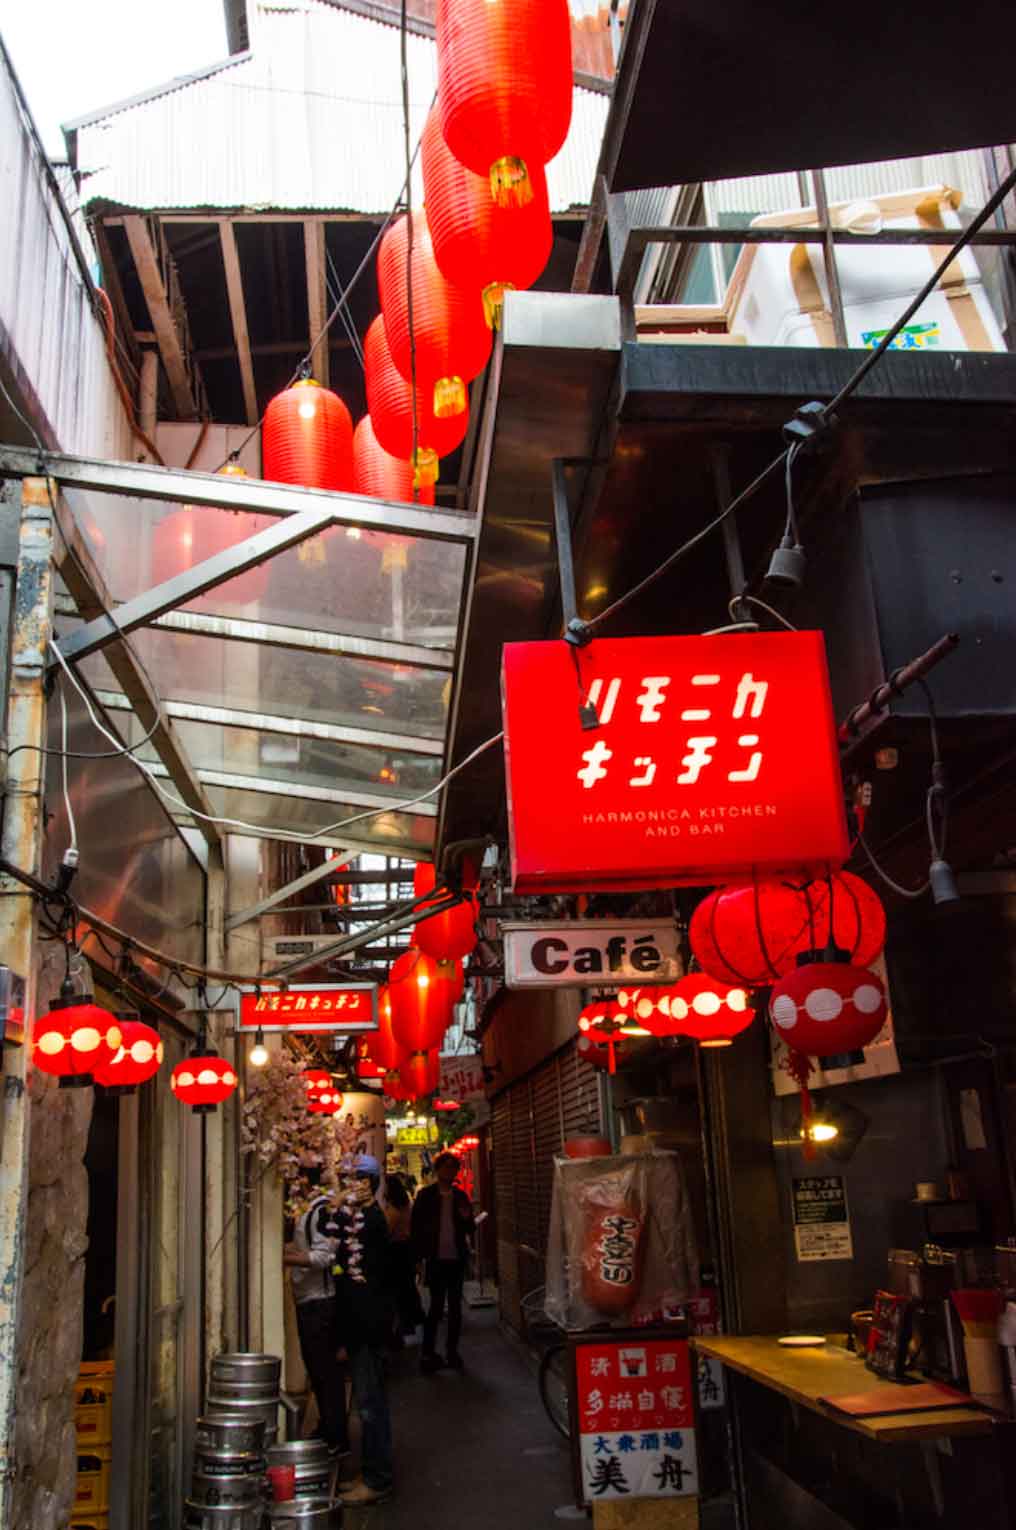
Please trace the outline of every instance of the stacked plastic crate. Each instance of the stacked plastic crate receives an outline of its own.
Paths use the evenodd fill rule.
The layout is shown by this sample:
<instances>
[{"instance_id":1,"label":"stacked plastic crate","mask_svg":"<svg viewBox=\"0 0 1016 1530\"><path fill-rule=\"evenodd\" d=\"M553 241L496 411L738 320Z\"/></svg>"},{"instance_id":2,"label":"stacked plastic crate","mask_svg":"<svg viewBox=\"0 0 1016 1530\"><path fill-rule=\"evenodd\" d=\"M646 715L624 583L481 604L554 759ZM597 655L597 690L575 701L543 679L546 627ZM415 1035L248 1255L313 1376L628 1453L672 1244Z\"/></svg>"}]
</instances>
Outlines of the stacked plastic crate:
<instances>
[{"instance_id":1,"label":"stacked plastic crate","mask_svg":"<svg viewBox=\"0 0 1016 1530\"><path fill-rule=\"evenodd\" d=\"M114 1370L112 1361L83 1362L75 1389L75 1418L77 1438L77 1487L69 1530L108 1530Z\"/></svg>"}]
</instances>

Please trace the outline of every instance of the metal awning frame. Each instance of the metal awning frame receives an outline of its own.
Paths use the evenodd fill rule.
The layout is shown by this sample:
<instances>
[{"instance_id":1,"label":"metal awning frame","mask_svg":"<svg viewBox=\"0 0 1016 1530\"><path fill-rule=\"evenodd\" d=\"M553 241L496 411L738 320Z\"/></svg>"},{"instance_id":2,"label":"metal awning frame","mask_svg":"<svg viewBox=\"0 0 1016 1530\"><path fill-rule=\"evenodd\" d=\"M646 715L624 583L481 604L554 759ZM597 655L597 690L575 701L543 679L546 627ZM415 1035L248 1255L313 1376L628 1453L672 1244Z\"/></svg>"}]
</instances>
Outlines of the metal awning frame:
<instances>
[{"instance_id":1,"label":"metal awning frame","mask_svg":"<svg viewBox=\"0 0 1016 1530\"><path fill-rule=\"evenodd\" d=\"M171 780L211 849L222 843L205 789L206 785L398 811L397 801L351 787L332 790L194 768L173 728L170 718L288 733L393 751L441 756L441 740L161 700L125 639L133 630L156 625L235 640L443 670L455 667L451 650L199 615L178 608L242 573L335 526L451 543L466 549L463 593L471 577L475 522L470 513L419 507L354 495L292 488L250 479L85 458L0 444L0 480L45 477L55 490L75 489L266 515L277 523L117 606L60 491L53 494L56 521L65 547L60 569L84 624L58 644L64 660L76 664L89 655L103 652L124 693L92 692L103 707L134 712L149 731L160 763L148 769ZM435 817L437 805L424 800L412 808L417 815ZM377 842L366 840L351 849L377 850ZM311 832L307 843L325 842Z\"/></svg>"}]
</instances>

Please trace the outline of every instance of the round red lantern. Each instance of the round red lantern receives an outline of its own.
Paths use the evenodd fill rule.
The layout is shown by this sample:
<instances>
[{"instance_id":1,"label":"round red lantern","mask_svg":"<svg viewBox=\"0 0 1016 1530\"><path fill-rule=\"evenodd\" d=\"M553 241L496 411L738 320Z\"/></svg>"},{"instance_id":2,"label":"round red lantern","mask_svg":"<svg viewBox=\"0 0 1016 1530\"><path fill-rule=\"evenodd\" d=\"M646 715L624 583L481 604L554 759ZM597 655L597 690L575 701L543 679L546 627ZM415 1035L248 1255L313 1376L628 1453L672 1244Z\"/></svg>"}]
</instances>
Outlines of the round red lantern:
<instances>
[{"instance_id":1,"label":"round red lantern","mask_svg":"<svg viewBox=\"0 0 1016 1530\"><path fill-rule=\"evenodd\" d=\"M553 246L553 230L545 175L542 166L529 166L529 182L533 195L527 206L508 212L491 201L487 179L473 173L450 152L442 137L439 113L434 108L427 119L421 145L421 157L428 221L435 261L449 282L465 289L480 289L487 324L493 329L499 327L505 290L528 290L544 271Z\"/></svg>"},{"instance_id":2,"label":"round red lantern","mask_svg":"<svg viewBox=\"0 0 1016 1530\"><path fill-rule=\"evenodd\" d=\"M164 1058L164 1047L158 1032L138 1019L120 1019L121 1045L109 1064L95 1068L95 1082L112 1094L125 1095L134 1093L138 1085L151 1079L158 1071Z\"/></svg>"},{"instance_id":3,"label":"round red lantern","mask_svg":"<svg viewBox=\"0 0 1016 1530\"><path fill-rule=\"evenodd\" d=\"M314 1096L331 1087L332 1081L330 1073L323 1069L317 1068L304 1069L302 1079L308 1100Z\"/></svg>"},{"instance_id":4,"label":"round red lantern","mask_svg":"<svg viewBox=\"0 0 1016 1530\"><path fill-rule=\"evenodd\" d=\"M489 181L489 194L497 204L507 207L526 204L531 196L530 179L534 166L547 164L564 145L571 119L573 81L570 15L567 0L497 0L496 4L478 4L473 0L438 0L435 22L438 69L438 98L443 136L455 158Z\"/></svg>"},{"instance_id":5,"label":"round red lantern","mask_svg":"<svg viewBox=\"0 0 1016 1530\"><path fill-rule=\"evenodd\" d=\"M341 1111L344 1101L343 1094L334 1088L329 1079L329 1086L309 1095L307 1101L309 1113L317 1115L335 1116Z\"/></svg>"},{"instance_id":6,"label":"round red lantern","mask_svg":"<svg viewBox=\"0 0 1016 1530\"><path fill-rule=\"evenodd\" d=\"M356 493L386 500L414 502L412 466L408 456L404 459L396 458L381 447L374 432L371 416L367 414L358 422L353 439L354 489ZM420 486L415 503L430 506L434 505L434 486L430 483Z\"/></svg>"},{"instance_id":7,"label":"round red lantern","mask_svg":"<svg viewBox=\"0 0 1016 1530\"><path fill-rule=\"evenodd\" d=\"M453 286L442 273L435 260L426 214L414 212L412 219L412 253L409 257L409 219L404 213L385 232L378 252L377 277L386 338L394 365L407 383L413 379L414 351L416 380L436 418L456 416L468 407L466 385L482 371L491 355L492 339L478 290ZM407 264L411 266L414 348L410 339Z\"/></svg>"},{"instance_id":8,"label":"round red lantern","mask_svg":"<svg viewBox=\"0 0 1016 1530\"><path fill-rule=\"evenodd\" d=\"M478 939L475 927L477 912L473 897L467 896L463 902L448 910L422 919L413 928L413 944L437 961L446 962L464 959L474 950ZM414 878L414 896L417 900L432 891L435 885L436 875L433 863L417 863ZM427 903L421 906L420 912L426 915Z\"/></svg>"},{"instance_id":9,"label":"round red lantern","mask_svg":"<svg viewBox=\"0 0 1016 1530\"><path fill-rule=\"evenodd\" d=\"M854 965L864 967L874 961L884 947L886 932L885 910L879 896L871 886L860 877L846 870L833 873L831 879L816 879L800 889L806 912L807 929L797 947L798 956L811 949L820 949L830 943L845 954ZM832 908L832 926L830 930L830 899Z\"/></svg>"},{"instance_id":10,"label":"round red lantern","mask_svg":"<svg viewBox=\"0 0 1016 1530\"><path fill-rule=\"evenodd\" d=\"M611 1074L615 1073L620 1038L624 1033L625 1015L615 996L611 994L599 997L584 1007L578 1018L579 1038L578 1047L579 1053L598 1066L602 1066L601 1054L592 1050L602 1048L606 1051L606 1067Z\"/></svg>"},{"instance_id":11,"label":"round red lantern","mask_svg":"<svg viewBox=\"0 0 1016 1530\"><path fill-rule=\"evenodd\" d=\"M367 402L375 436L383 449L399 459L413 460L413 389L396 368L388 346L383 319L379 313L368 328L364 342L364 365ZM421 486L437 482L440 459L453 453L465 438L468 425L468 408L456 415L442 419L435 417L427 391L418 385L416 391L416 477Z\"/></svg>"},{"instance_id":12,"label":"round red lantern","mask_svg":"<svg viewBox=\"0 0 1016 1530\"><path fill-rule=\"evenodd\" d=\"M433 1093L437 1089L440 1078L440 1054L438 1048L427 1051L419 1051L412 1053L407 1063L399 1070L401 1078L410 1098L416 1099Z\"/></svg>"},{"instance_id":13,"label":"round red lantern","mask_svg":"<svg viewBox=\"0 0 1016 1530\"><path fill-rule=\"evenodd\" d=\"M425 1051L440 1045L452 1017L455 972L451 963L438 961L411 946L392 966L389 981L393 1033L395 1040L410 1052Z\"/></svg>"},{"instance_id":14,"label":"round red lantern","mask_svg":"<svg viewBox=\"0 0 1016 1530\"><path fill-rule=\"evenodd\" d=\"M353 490L352 423L348 409L340 396L307 377L297 382L271 400L265 414L262 432L262 470L266 480L331 491L348 492Z\"/></svg>"},{"instance_id":15,"label":"round red lantern","mask_svg":"<svg viewBox=\"0 0 1016 1530\"><path fill-rule=\"evenodd\" d=\"M209 1113L233 1093L239 1081L231 1063L209 1050L196 1049L175 1067L171 1076L171 1090L181 1102L190 1105L195 1113Z\"/></svg>"},{"instance_id":16,"label":"round red lantern","mask_svg":"<svg viewBox=\"0 0 1016 1530\"><path fill-rule=\"evenodd\" d=\"M658 1004L662 997L670 991L668 987L660 985L631 989L618 989L617 994L617 1004L623 1015L626 1025L642 1028L650 1034L657 1035L672 1034L669 1031L655 1028L658 1022Z\"/></svg>"},{"instance_id":17,"label":"round red lantern","mask_svg":"<svg viewBox=\"0 0 1016 1530\"><path fill-rule=\"evenodd\" d=\"M58 1078L60 1088L83 1087L93 1084L96 1072L109 1066L122 1044L121 1026L110 1012L95 1004L88 995L75 995L71 984L65 983L50 1010L35 1021L32 1036L34 1065L42 1072Z\"/></svg>"},{"instance_id":18,"label":"round red lantern","mask_svg":"<svg viewBox=\"0 0 1016 1530\"><path fill-rule=\"evenodd\" d=\"M884 987L880 979L868 969L844 962L817 961L802 965L775 985L770 995L769 1014L777 1033L788 1046L805 1055L819 1058L859 1051L877 1036L887 1017L887 1001Z\"/></svg>"},{"instance_id":19,"label":"round red lantern","mask_svg":"<svg viewBox=\"0 0 1016 1530\"><path fill-rule=\"evenodd\" d=\"M725 1047L755 1019L749 992L742 986L729 985L701 972L688 973L674 985L661 993L658 1000L656 1015L646 1020L647 1027L656 1035L686 1035L698 1040L703 1047Z\"/></svg>"},{"instance_id":20,"label":"round red lantern","mask_svg":"<svg viewBox=\"0 0 1016 1530\"><path fill-rule=\"evenodd\" d=\"M398 1069L407 1058L410 1050L395 1038L392 1028L392 1010L390 986L386 985L379 990L378 999L378 1030L370 1035L367 1041L373 1061L384 1073Z\"/></svg>"},{"instance_id":21,"label":"round red lantern","mask_svg":"<svg viewBox=\"0 0 1016 1530\"><path fill-rule=\"evenodd\" d=\"M594 1033L580 1035L576 1044L576 1049L580 1059L598 1068L612 1073L616 1072L617 1059L623 1055L624 1043L618 1040L599 1041Z\"/></svg>"}]
</instances>

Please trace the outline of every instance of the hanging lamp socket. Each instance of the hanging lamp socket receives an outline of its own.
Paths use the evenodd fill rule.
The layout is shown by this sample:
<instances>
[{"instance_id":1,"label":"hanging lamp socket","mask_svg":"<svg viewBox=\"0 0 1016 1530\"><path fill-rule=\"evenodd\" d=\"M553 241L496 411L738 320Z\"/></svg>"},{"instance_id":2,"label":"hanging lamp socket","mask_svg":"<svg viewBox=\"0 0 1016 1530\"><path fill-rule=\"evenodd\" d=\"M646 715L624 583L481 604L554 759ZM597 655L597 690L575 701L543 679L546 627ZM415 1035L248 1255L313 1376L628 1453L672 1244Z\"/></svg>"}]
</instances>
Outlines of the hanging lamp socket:
<instances>
[{"instance_id":1,"label":"hanging lamp socket","mask_svg":"<svg viewBox=\"0 0 1016 1530\"><path fill-rule=\"evenodd\" d=\"M765 578L766 583L789 589L797 589L802 586L806 572L806 559L803 547L799 544L791 544L785 539L773 552Z\"/></svg>"},{"instance_id":2,"label":"hanging lamp socket","mask_svg":"<svg viewBox=\"0 0 1016 1530\"><path fill-rule=\"evenodd\" d=\"M936 859L931 862L929 870L929 878L933 901L936 906L946 906L958 904L962 901L951 865L943 859Z\"/></svg>"}]
</instances>

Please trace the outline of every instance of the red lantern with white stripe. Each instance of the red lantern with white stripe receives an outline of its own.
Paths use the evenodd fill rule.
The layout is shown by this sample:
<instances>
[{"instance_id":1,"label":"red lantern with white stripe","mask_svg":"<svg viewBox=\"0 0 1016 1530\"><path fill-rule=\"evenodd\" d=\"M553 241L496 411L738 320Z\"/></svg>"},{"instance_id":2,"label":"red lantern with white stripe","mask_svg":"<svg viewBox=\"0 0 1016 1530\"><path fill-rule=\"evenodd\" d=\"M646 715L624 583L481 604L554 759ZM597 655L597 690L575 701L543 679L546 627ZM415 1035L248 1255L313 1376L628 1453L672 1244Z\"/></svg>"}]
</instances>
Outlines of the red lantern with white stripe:
<instances>
[{"instance_id":1,"label":"red lantern with white stripe","mask_svg":"<svg viewBox=\"0 0 1016 1530\"><path fill-rule=\"evenodd\" d=\"M700 1042L703 1047L717 1048L730 1045L734 1037L749 1027L754 1018L750 994L744 987L723 983L704 972L687 973L676 985L661 991L655 1015L643 1023L657 1036L686 1035Z\"/></svg>"},{"instance_id":2,"label":"red lantern with white stripe","mask_svg":"<svg viewBox=\"0 0 1016 1530\"><path fill-rule=\"evenodd\" d=\"M344 1097L342 1093L333 1087L330 1079L328 1087L314 1092L307 1097L308 1110L311 1114L327 1116L335 1116L341 1111L344 1101Z\"/></svg>"},{"instance_id":3,"label":"red lantern with white stripe","mask_svg":"<svg viewBox=\"0 0 1016 1530\"><path fill-rule=\"evenodd\" d=\"M238 1078L232 1064L220 1056L206 1049L196 1049L175 1067L171 1076L171 1090L180 1101L191 1106L194 1113L209 1113L233 1094L238 1084Z\"/></svg>"},{"instance_id":4,"label":"red lantern with white stripe","mask_svg":"<svg viewBox=\"0 0 1016 1530\"><path fill-rule=\"evenodd\" d=\"M769 1014L777 1033L788 1047L808 1056L822 1058L859 1051L872 1042L884 1025L888 1011L885 989L879 977L868 969L847 962L818 960L800 966L771 989Z\"/></svg>"},{"instance_id":5,"label":"red lantern with white stripe","mask_svg":"<svg viewBox=\"0 0 1016 1530\"><path fill-rule=\"evenodd\" d=\"M116 1054L109 1063L95 1069L95 1082L114 1095L127 1095L135 1093L138 1086L156 1075L164 1058L164 1047L160 1036L154 1029L136 1018L121 1018L120 1022L121 1044Z\"/></svg>"},{"instance_id":6,"label":"red lantern with white stripe","mask_svg":"<svg viewBox=\"0 0 1016 1530\"><path fill-rule=\"evenodd\" d=\"M94 1003L90 996L75 994L71 983L66 981L50 1010L36 1020L32 1034L34 1066L40 1071L58 1078L60 1088L85 1087L94 1084L96 1072L110 1064L122 1045L121 1027L113 1014Z\"/></svg>"}]
</instances>

